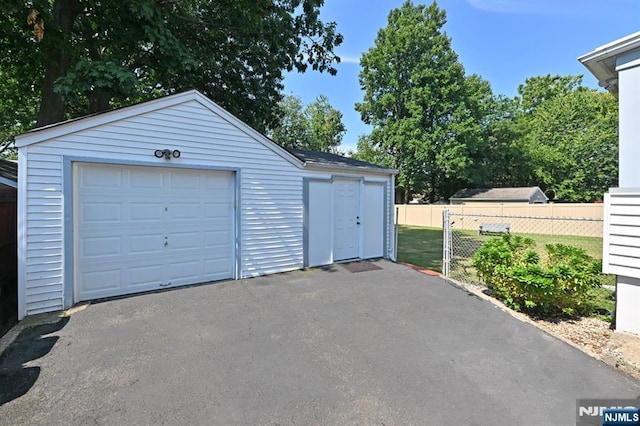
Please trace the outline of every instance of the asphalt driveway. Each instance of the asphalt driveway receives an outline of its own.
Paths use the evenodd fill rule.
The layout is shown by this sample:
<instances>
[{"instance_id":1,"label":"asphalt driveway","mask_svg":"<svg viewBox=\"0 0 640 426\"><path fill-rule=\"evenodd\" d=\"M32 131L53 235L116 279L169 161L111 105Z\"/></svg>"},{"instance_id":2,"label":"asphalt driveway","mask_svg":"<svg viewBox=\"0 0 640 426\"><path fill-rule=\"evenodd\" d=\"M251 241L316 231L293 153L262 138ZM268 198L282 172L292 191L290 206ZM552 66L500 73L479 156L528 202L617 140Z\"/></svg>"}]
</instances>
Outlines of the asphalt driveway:
<instances>
[{"instance_id":1,"label":"asphalt driveway","mask_svg":"<svg viewBox=\"0 0 640 426\"><path fill-rule=\"evenodd\" d=\"M0 361L0 424L351 424L566 425L574 423L576 398L634 398L640 395L640 384L616 371L439 278L427 276L392 262L379 261L380 270L352 273L339 266L187 288L93 304L54 324L28 330Z\"/></svg>"}]
</instances>

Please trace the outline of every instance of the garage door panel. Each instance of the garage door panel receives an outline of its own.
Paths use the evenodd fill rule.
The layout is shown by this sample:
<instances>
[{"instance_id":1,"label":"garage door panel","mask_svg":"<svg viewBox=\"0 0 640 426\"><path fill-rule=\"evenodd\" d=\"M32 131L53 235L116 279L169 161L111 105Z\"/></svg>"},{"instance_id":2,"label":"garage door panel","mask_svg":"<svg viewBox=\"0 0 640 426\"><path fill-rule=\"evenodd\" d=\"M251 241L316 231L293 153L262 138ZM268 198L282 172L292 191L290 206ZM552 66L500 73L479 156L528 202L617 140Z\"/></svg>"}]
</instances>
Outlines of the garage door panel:
<instances>
[{"instance_id":1,"label":"garage door panel","mask_svg":"<svg viewBox=\"0 0 640 426\"><path fill-rule=\"evenodd\" d=\"M156 289L168 285L183 285L233 277L235 269L235 221L233 205L235 180L233 173L134 166L110 166L90 164L75 164L74 169L74 204L75 212L74 233L77 237L75 251L76 301ZM102 185L103 179L113 179L109 185Z\"/></svg>"},{"instance_id":2,"label":"garage door panel","mask_svg":"<svg viewBox=\"0 0 640 426\"><path fill-rule=\"evenodd\" d=\"M99 258L107 256L119 256L122 251L122 238L118 236L100 236L98 237L86 237L81 239L80 246L80 256L87 258L97 257Z\"/></svg>"},{"instance_id":3,"label":"garage door panel","mask_svg":"<svg viewBox=\"0 0 640 426\"><path fill-rule=\"evenodd\" d=\"M204 235L203 248L209 249L214 248L218 248L222 247L226 249L229 247L233 240L233 234L231 230L226 230L222 231L216 231L206 232Z\"/></svg>"},{"instance_id":4,"label":"garage door panel","mask_svg":"<svg viewBox=\"0 0 640 426\"><path fill-rule=\"evenodd\" d=\"M137 170L129 169L129 187L133 189L163 190L164 184L164 175L150 168L141 168Z\"/></svg>"},{"instance_id":5,"label":"garage door panel","mask_svg":"<svg viewBox=\"0 0 640 426\"><path fill-rule=\"evenodd\" d=\"M165 250L164 242L165 242L164 236L157 232L154 232L146 234L129 235L127 240L128 242L128 250L125 254L132 255L141 255L154 254L161 255Z\"/></svg>"},{"instance_id":6,"label":"garage door panel","mask_svg":"<svg viewBox=\"0 0 640 426\"><path fill-rule=\"evenodd\" d=\"M201 262L190 260L177 260L167 263L167 269L168 279L174 284L176 284L176 280L190 280L191 282L202 275Z\"/></svg>"},{"instance_id":7,"label":"garage door panel","mask_svg":"<svg viewBox=\"0 0 640 426\"><path fill-rule=\"evenodd\" d=\"M206 261L204 267L204 274L207 278L206 282L207 281L213 281L224 280L226 275L232 272L232 270L221 272L221 262L217 261Z\"/></svg>"},{"instance_id":8,"label":"garage door panel","mask_svg":"<svg viewBox=\"0 0 640 426\"><path fill-rule=\"evenodd\" d=\"M182 203L175 202L171 202L168 206L167 212L170 219L189 220L200 220L202 215L200 203L195 202L191 203L182 202Z\"/></svg>"},{"instance_id":9,"label":"garage door panel","mask_svg":"<svg viewBox=\"0 0 640 426\"><path fill-rule=\"evenodd\" d=\"M192 173L185 173L182 171L178 171L174 172L169 172L169 189L187 189L200 188L201 186L200 178L201 178L200 174Z\"/></svg>"},{"instance_id":10,"label":"garage door panel","mask_svg":"<svg viewBox=\"0 0 640 426\"><path fill-rule=\"evenodd\" d=\"M230 205L227 203L205 203L203 212L204 218L209 219L214 219L219 218L226 219L230 213Z\"/></svg>"},{"instance_id":11,"label":"garage door panel","mask_svg":"<svg viewBox=\"0 0 640 426\"><path fill-rule=\"evenodd\" d=\"M197 232L181 232L177 231L168 233L167 239L168 243L168 249L173 252L183 250L200 250L202 247L202 241L201 234Z\"/></svg>"},{"instance_id":12,"label":"garage door panel","mask_svg":"<svg viewBox=\"0 0 640 426\"><path fill-rule=\"evenodd\" d=\"M86 274L87 282L86 280L85 292L95 298L102 297L106 297L105 294L110 294L115 290L117 290L122 279L122 273L121 268L114 268L110 269L94 271L87 271Z\"/></svg>"},{"instance_id":13,"label":"garage door panel","mask_svg":"<svg viewBox=\"0 0 640 426\"><path fill-rule=\"evenodd\" d=\"M128 280L126 283L126 288L135 288L140 291L156 289L157 288L166 281L166 273L165 271L166 265L154 263L155 264L148 264L128 268Z\"/></svg>"},{"instance_id":14,"label":"garage door panel","mask_svg":"<svg viewBox=\"0 0 640 426\"><path fill-rule=\"evenodd\" d=\"M79 219L81 222L88 223L94 223L102 224L106 222L121 222L123 217L122 212L122 203L110 203L98 202L97 200L94 202L86 202L83 206Z\"/></svg>"},{"instance_id":15,"label":"garage door panel","mask_svg":"<svg viewBox=\"0 0 640 426\"><path fill-rule=\"evenodd\" d=\"M102 167L98 170L91 170L83 169L79 175L82 187L86 190L89 190L93 188L108 188L117 189L121 187L123 182L123 172L119 167L111 166Z\"/></svg>"},{"instance_id":16,"label":"garage door panel","mask_svg":"<svg viewBox=\"0 0 640 426\"><path fill-rule=\"evenodd\" d=\"M134 222L143 222L154 221L159 222L163 220L164 212L164 204L161 202L128 202L128 220Z\"/></svg>"}]
</instances>

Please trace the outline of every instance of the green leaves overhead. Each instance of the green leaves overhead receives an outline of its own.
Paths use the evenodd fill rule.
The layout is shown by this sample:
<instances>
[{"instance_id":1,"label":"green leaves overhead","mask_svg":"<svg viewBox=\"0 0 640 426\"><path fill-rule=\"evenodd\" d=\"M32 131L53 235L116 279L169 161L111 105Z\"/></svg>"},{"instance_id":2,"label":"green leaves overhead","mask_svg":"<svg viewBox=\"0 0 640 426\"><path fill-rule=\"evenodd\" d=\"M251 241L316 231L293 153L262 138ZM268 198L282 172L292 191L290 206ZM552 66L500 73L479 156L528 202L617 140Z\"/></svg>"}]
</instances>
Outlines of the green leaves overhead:
<instances>
[{"instance_id":1,"label":"green leaves overhead","mask_svg":"<svg viewBox=\"0 0 640 426\"><path fill-rule=\"evenodd\" d=\"M451 46L451 41L443 30L446 20L445 12L434 3L429 6L415 5L408 1L389 13L387 26L378 31L374 46L362 55L359 79L365 98L355 106L364 122L374 127L371 134L360 139L357 157L399 169L396 191L397 202L407 202L416 196L425 196L431 202L446 199L458 190L467 187L499 187L540 186L554 201L589 202L601 200L604 192L617 183L618 158L617 135L617 100L611 95L582 87L582 77L550 75L529 78L517 88L519 96L512 98L493 95L489 84L478 75L467 75Z\"/></svg>"},{"instance_id":2,"label":"green leaves overhead","mask_svg":"<svg viewBox=\"0 0 640 426\"><path fill-rule=\"evenodd\" d=\"M149 99L165 94L196 88L240 118L262 131L276 124L284 70L314 70L336 74L335 64L340 60L332 50L343 41L334 23L324 23L319 16L323 0L275 0L259 2L244 0L139 0L125 1L35 0L27 5L17 0L8 0L0 6L0 43L4 56L0 61L0 74L16 82L21 99L39 99L38 116L20 117L20 128L32 127L37 117L38 125L50 124L64 119ZM38 11L37 18L44 23L44 32L39 42L27 20L32 10ZM0 92L12 97L12 90L0 88ZM10 111L1 104L0 114Z\"/></svg>"},{"instance_id":3,"label":"green leaves overhead","mask_svg":"<svg viewBox=\"0 0 640 426\"><path fill-rule=\"evenodd\" d=\"M477 116L482 108L479 102L490 92L488 84L478 77L465 77L464 69L452 48L450 39L442 29L446 21L445 12L434 3L430 6L414 5L408 1L401 7L390 12L387 26L379 31L374 46L362 56L359 80L364 93L364 101L355 105L364 122L374 127L371 137L372 144L396 159L395 167L400 170L397 182L402 191L402 199L409 200L412 193L426 191L431 202L443 196L454 181L467 181L471 172L472 157L477 150L478 132Z\"/></svg>"},{"instance_id":4,"label":"green leaves overhead","mask_svg":"<svg viewBox=\"0 0 640 426\"><path fill-rule=\"evenodd\" d=\"M578 86L571 92L550 98L539 104L536 109L522 116L522 126L526 130L522 137L532 171L532 176L551 196L559 200L573 202L587 202L600 200L609 187L617 186L618 174L618 137L617 132L618 112L617 101L614 96L608 93L601 93Z\"/></svg>"}]
</instances>

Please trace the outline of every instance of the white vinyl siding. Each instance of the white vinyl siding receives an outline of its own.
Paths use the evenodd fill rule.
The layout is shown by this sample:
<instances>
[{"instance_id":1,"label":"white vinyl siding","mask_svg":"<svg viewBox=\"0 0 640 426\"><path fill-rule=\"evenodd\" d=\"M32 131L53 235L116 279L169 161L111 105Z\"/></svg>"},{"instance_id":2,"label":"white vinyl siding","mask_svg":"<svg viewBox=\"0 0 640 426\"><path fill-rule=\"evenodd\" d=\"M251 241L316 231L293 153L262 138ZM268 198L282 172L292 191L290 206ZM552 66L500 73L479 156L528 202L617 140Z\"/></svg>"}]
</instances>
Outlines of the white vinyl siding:
<instances>
[{"instance_id":1,"label":"white vinyl siding","mask_svg":"<svg viewBox=\"0 0 640 426\"><path fill-rule=\"evenodd\" d=\"M21 254L23 289L20 316L55 310L63 309L64 291L64 257L72 253L71 242L64 242L64 208L63 194L67 194L72 182L63 182L63 158L144 165L191 167L209 169L238 170L241 179L239 197L240 208L240 278L298 269L303 265L302 220L302 170L257 140L252 133L216 114L195 99L59 136L43 141L20 147L21 165L27 172L21 175L20 186L26 197L20 228L25 244ZM155 149L180 149L182 157L169 160L154 158Z\"/></svg>"},{"instance_id":2,"label":"white vinyl siding","mask_svg":"<svg viewBox=\"0 0 640 426\"><path fill-rule=\"evenodd\" d=\"M613 274L636 278L640 278L640 189L612 189L610 193L605 195L604 234L603 261L603 272Z\"/></svg>"}]
</instances>

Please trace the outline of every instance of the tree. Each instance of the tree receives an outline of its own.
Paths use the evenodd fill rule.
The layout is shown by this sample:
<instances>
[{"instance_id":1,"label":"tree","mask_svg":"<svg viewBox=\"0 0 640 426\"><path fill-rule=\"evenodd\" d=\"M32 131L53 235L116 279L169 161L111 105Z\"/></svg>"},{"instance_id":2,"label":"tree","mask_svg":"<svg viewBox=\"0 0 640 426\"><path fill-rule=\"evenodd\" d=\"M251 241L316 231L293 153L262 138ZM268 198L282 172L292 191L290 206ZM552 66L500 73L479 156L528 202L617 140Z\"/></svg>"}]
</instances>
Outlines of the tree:
<instances>
[{"instance_id":1,"label":"tree","mask_svg":"<svg viewBox=\"0 0 640 426\"><path fill-rule=\"evenodd\" d=\"M246 122L261 131L275 124L277 117L276 105L281 98L283 71L295 69L303 73L308 67L335 75L334 62L340 62L332 50L343 41L334 23L324 23L318 15L324 0L275 0L260 2L245 0L137 0L125 1L37 0L27 3L16 0L5 0L0 7L0 46L4 55L0 63L0 72L3 77L15 80L23 99L40 99L36 117L29 117L27 126L55 123L64 119L149 99L166 94L196 88Z\"/></svg>"},{"instance_id":2,"label":"tree","mask_svg":"<svg viewBox=\"0 0 640 426\"><path fill-rule=\"evenodd\" d=\"M466 78L463 67L451 46L451 39L441 30L446 21L446 13L435 4L415 6L409 1L389 13L387 26L378 32L374 45L361 58L360 86L365 91L363 102L355 105L365 123L373 125L371 137L373 145L395 159L394 167L400 171L397 181L399 188L403 188L402 200L408 203L413 193L427 191L430 202L448 195L458 183L470 181L473 168L473 157L478 151L477 143L481 140L475 115L481 108L469 104L480 101L491 88L478 77Z\"/></svg>"},{"instance_id":3,"label":"tree","mask_svg":"<svg viewBox=\"0 0 640 426\"><path fill-rule=\"evenodd\" d=\"M310 130L308 121L305 115L302 101L299 97L292 95L286 95L279 104L281 117L278 125L270 131L270 136L273 141L286 148L306 147L310 138Z\"/></svg>"},{"instance_id":4,"label":"tree","mask_svg":"<svg viewBox=\"0 0 640 426\"><path fill-rule=\"evenodd\" d=\"M293 95L288 95L280 103L281 117L280 124L271 130L270 135L275 142L284 147L291 148L338 153L338 149L346 129L342 121L342 113L331 106L326 96L320 95L315 101L304 107L300 98Z\"/></svg>"},{"instance_id":5,"label":"tree","mask_svg":"<svg viewBox=\"0 0 640 426\"><path fill-rule=\"evenodd\" d=\"M535 109L546 100L549 100L567 95L578 89L581 85L582 81L582 76L563 76L546 74L548 75L527 78L524 84L518 86L518 94L520 95L521 107L526 112L530 112Z\"/></svg>"},{"instance_id":6,"label":"tree","mask_svg":"<svg viewBox=\"0 0 640 426\"><path fill-rule=\"evenodd\" d=\"M545 100L527 117L526 128L523 138L529 152L529 158L534 167L534 177L545 191L558 201L577 202L590 202L600 200L609 187L616 186L618 175L618 137L617 133L618 113L617 101L613 95L579 87L570 93Z\"/></svg>"},{"instance_id":7,"label":"tree","mask_svg":"<svg viewBox=\"0 0 640 426\"><path fill-rule=\"evenodd\" d=\"M327 97L321 94L315 101L306 107L305 114L309 123L310 131L310 150L338 153L338 148L346 131L346 127L342 121L343 115L341 112L331 106Z\"/></svg>"},{"instance_id":8,"label":"tree","mask_svg":"<svg viewBox=\"0 0 640 426\"><path fill-rule=\"evenodd\" d=\"M488 103L483 122L483 155L476 164L476 173L479 175L475 186L480 187L516 187L532 185L533 175L531 161L522 136L524 132L521 107L520 101L516 98L511 98L500 95L491 97Z\"/></svg>"},{"instance_id":9,"label":"tree","mask_svg":"<svg viewBox=\"0 0 640 426\"><path fill-rule=\"evenodd\" d=\"M393 168L395 164L395 159L383 151L375 147L371 140L370 135L360 135L358 139L356 152L351 155L355 159L375 164L389 168Z\"/></svg>"}]
</instances>

